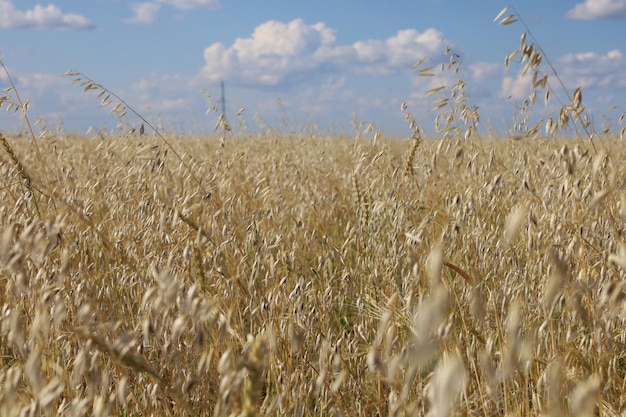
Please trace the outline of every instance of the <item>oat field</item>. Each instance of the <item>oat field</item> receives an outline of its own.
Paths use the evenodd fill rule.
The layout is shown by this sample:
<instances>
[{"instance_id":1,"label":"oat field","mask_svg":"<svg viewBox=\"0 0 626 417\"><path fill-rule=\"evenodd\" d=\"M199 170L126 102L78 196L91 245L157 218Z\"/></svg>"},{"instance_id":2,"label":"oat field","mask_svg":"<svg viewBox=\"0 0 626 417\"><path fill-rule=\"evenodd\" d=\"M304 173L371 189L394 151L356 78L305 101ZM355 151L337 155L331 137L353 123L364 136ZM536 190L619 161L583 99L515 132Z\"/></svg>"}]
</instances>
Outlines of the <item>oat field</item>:
<instances>
[{"instance_id":1,"label":"oat field","mask_svg":"<svg viewBox=\"0 0 626 417\"><path fill-rule=\"evenodd\" d=\"M406 104L401 105L411 134L405 139L387 139L373 124L355 123L356 136L327 138L312 134L255 134L234 132L224 116L217 118L222 137L185 137L160 132L116 94L77 71L65 73L87 94L96 93L101 105L123 121L132 115L134 128L80 137L56 133L44 126L37 135L28 115L28 100L20 96L2 60L0 66L11 85L0 97L0 109L16 113L28 128L26 135L12 136L0 129L0 416L8 416L570 416L620 416L626 414L626 235L626 130L623 112L617 122L595 126L579 87L569 91L529 30L522 33L519 48L505 57L505 66L514 65L531 79L530 95L514 108L510 135L490 138L481 133L479 108L472 106L462 75L460 55L446 47L447 64L430 65L426 57L414 66L418 76L443 80L423 97L432 102L435 135L426 138ZM523 21L505 8L495 19L502 26ZM543 113L534 103L544 101Z\"/></svg>"},{"instance_id":2,"label":"oat field","mask_svg":"<svg viewBox=\"0 0 626 417\"><path fill-rule=\"evenodd\" d=\"M624 290L626 202L625 148L619 139L605 139L593 148L586 140L423 140L413 150L407 140L287 137L219 141L200 138L170 139L181 160L159 138L133 135L110 138L50 138L39 141L40 161L26 139L4 138L14 153L1 155L0 276L0 415L128 416L333 415L486 415L616 416L622 414L625 375Z\"/></svg>"}]
</instances>

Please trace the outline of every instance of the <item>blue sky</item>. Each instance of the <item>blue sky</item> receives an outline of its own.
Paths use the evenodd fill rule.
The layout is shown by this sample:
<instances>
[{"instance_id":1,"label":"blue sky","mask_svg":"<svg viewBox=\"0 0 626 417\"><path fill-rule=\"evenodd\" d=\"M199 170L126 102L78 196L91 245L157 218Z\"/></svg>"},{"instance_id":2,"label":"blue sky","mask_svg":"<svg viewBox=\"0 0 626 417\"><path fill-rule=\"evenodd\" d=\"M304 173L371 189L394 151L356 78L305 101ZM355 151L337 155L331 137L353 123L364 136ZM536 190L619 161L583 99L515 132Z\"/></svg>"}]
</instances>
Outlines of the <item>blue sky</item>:
<instances>
[{"instance_id":1,"label":"blue sky","mask_svg":"<svg viewBox=\"0 0 626 417\"><path fill-rule=\"evenodd\" d=\"M429 111L433 104L424 95L434 86L451 84L459 76L465 80L471 102L480 109L482 130L489 126L503 133L510 125L515 105L530 93L528 79L520 76L520 67L504 68L504 57L518 47L523 25L499 26L492 20L504 6L512 6L521 15L570 90L583 86L584 104L593 111L597 125L605 118L613 123L626 108L626 0L518 1L511 2L452 0L405 1L321 0L314 2L227 0L157 0L141 1L99 0L42 2L25 0L0 0L0 54L23 97L31 100L29 115L34 120L42 116L52 127L62 120L66 130L84 133L89 126L115 128L117 120L101 108L94 92L86 94L62 74L68 70L80 71L118 94L149 120L156 121L159 114L165 127L190 131L212 131L216 117L205 112L212 105L200 91L204 89L218 99L220 80L226 83L228 119L236 126L235 112L241 108L249 129L259 129L255 117L275 126L286 118L290 130L315 125L324 133L351 132L351 114L393 136L409 132L399 107L405 101L424 130L431 132L435 115ZM431 62L442 62L445 45L450 45L463 61L462 73L456 76L417 77L412 65L424 56ZM0 130L17 131L24 125L18 116L1 111ZM8 87L6 75L0 73L0 88ZM547 114L554 109L540 109Z\"/></svg>"}]
</instances>

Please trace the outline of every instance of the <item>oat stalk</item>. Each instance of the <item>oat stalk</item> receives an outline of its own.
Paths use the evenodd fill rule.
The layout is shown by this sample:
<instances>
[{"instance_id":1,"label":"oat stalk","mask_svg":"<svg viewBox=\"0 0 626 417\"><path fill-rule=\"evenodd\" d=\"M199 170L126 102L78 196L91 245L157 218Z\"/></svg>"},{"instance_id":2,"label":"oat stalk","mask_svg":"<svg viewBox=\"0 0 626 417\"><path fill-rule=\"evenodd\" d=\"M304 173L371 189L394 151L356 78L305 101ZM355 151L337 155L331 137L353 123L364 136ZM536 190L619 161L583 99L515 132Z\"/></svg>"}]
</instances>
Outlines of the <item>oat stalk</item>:
<instances>
[{"instance_id":1,"label":"oat stalk","mask_svg":"<svg viewBox=\"0 0 626 417\"><path fill-rule=\"evenodd\" d=\"M145 129L144 125L149 127L157 136L172 152L185 168L201 190L206 196L208 192L200 180L189 165L176 150L173 146L158 129L137 111L132 107L122 98L107 88L88 77L82 73L69 70L64 73L65 76L74 77L72 84L79 84L83 88L83 92L92 91L92 90L99 91L97 98L101 99L101 106L106 107L112 105L111 97L115 99L117 103L111 110L119 118L126 116L126 110L131 111L142 123L139 130L139 134L144 134Z\"/></svg>"}]
</instances>

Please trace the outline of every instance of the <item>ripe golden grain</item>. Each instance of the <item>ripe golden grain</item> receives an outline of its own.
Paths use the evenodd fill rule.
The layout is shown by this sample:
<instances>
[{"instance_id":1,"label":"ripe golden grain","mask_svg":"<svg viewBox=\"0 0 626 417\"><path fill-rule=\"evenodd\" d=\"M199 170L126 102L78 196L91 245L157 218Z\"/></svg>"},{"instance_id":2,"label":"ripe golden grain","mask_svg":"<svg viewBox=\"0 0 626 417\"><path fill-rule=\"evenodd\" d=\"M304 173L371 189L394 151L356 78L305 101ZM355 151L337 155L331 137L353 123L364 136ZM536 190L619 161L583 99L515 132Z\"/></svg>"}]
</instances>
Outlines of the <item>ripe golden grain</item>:
<instances>
[{"instance_id":1,"label":"ripe golden grain","mask_svg":"<svg viewBox=\"0 0 626 417\"><path fill-rule=\"evenodd\" d=\"M518 51L506 55L507 66L520 59L533 89L516 114L512 137L535 139L512 142L480 138L478 110L470 103L464 80L432 88L427 94L440 113L434 118L439 140L426 139L403 103L413 142L363 138L358 122L358 141L271 135L252 140L230 137L228 142L198 138L150 137L144 123L132 134L90 138L55 137L54 145L42 140L42 161L31 158L27 142L13 145L0 134L9 161L0 168L7 181L1 189L0 278L0 415L341 415L618 415L623 408L626 301L623 282L626 254L623 241L626 198L623 190L625 149L617 138L606 138L598 152L594 143L540 138L541 125L552 138L572 123L587 131L582 91L576 90L556 116L531 122L529 114L540 92L548 102L551 88L542 69L547 60L540 46L524 32ZM119 115L130 109L100 85L76 73L70 73ZM460 56L448 48L444 73L456 75L461 70ZM32 210L24 190L43 196L39 213ZM505 10L496 19L502 25L514 24L520 17ZM437 65L427 65L417 75L437 79Z\"/></svg>"}]
</instances>

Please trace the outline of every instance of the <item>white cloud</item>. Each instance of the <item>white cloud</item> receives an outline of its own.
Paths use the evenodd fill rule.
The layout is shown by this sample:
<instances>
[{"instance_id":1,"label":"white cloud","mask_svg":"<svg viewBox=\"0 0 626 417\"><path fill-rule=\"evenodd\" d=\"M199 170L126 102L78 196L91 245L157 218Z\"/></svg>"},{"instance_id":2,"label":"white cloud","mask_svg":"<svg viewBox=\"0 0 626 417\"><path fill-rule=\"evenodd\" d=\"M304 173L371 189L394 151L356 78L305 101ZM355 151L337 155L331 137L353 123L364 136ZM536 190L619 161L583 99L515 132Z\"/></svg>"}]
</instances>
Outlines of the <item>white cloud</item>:
<instances>
[{"instance_id":1,"label":"white cloud","mask_svg":"<svg viewBox=\"0 0 626 417\"><path fill-rule=\"evenodd\" d=\"M530 92L530 86L532 78L530 72L523 75L521 74L514 78L510 76L503 77L500 96L504 98L509 98L513 100L520 100L526 98Z\"/></svg>"},{"instance_id":2,"label":"white cloud","mask_svg":"<svg viewBox=\"0 0 626 417\"><path fill-rule=\"evenodd\" d=\"M127 92L127 98L133 102L140 113L144 112L152 114L171 112L183 112L187 111L192 107L193 99L201 100L201 94L199 94L197 86L193 85L192 80L179 74L161 74L153 73L133 83L131 87L131 91Z\"/></svg>"},{"instance_id":3,"label":"white cloud","mask_svg":"<svg viewBox=\"0 0 626 417\"><path fill-rule=\"evenodd\" d=\"M156 15L160 9L162 5L151 2L144 2L130 5L134 12L134 16L128 19L124 19L124 23L135 24L150 24L154 23L156 19Z\"/></svg>"},{"instance_id":4,"label":"white cloud","mask_svg":"<svg viewBox=\"0 0 626 417\"><path fill-rule=\"evenodd\" d=\"M32 91L40 91L45 90L51 88L59 87L63 83L63 79L59 76L43 73L34 73L28 74L18 75L16 79L16 83L19 89L28 89Z\"/></svg>"},{"instance_id":5,"label":"white cloud","mask_svg":"<svg viewBox=\"0 0 626 417\"><path fill-rule=\"evenodd\" d=\"M131 86L132 90L131 94L143 102L148 103L152 100L157 99L175 99L181 96L196 95L200 97L198 93L199 87L194 84L192 79L176 74L159 74L153 73L135 82Z\"/></svg>"},{"instance_id":6,"label":"white cloud","mask_svg":"<svg viewBox=\"0 0 626 417\"><path fill-rule=\"evenodd\" d=\"M36 121L40 116L53 121L58 115L61 120L70 123L82 119L88 120L87 114L89 109L96 110L99 106L94 94L86 94L79 88L72 87L68 78L63 76L40 72L38 73L23 73L12 76L22 100L29 99L31 104L28 111L31 121ZM23 120L19 115L2 111L0 115L0 124L6 125L8 130L18 131L24 129ZM17 102L13 93L9 93L12 102ZM7 87L0 82L0 89ZM106 115L106 111L102 112Z\"/></svg>"},{"instance_id":7,"label":"white cloud","mask_svg":"<svg viewBox=\"0 0 626 417\"><path fill-rule=\"evenodd\" d=\"M152 99L147 102L142 102L141 106L154 114L154 113L173 112L181 112L185 111L189 109L191 105L191 100L187 98L165 98L156 100Z\"/></svg>"},{"instance_id":8,"label":"white cloud","mask_svg":"<svg viewBox=\"0 0 626 417\"><path fill-rule=\"evenodd\" d=\"M112 107L100 108L101 100L97 98L98 91L84 92L82 88L71 85L71 78L47 73L23 73L13 77L22 100L30 99L31 104L29 115L33 121L43 116L53 122L55 114L74 129L78 126L84 130L90 125L104 125L115 126L118 122L109 111ZM204 104L202 97L189 78L178 75L152 74L134 83L126 90L115 91L131 106L150 121L155 120L158 114L165 114L164 118L168 123L181 114L188 116L193 108L201 109ZM0 125L7 126L7 130L22 130L20 117L0 110ZM132 124L136 122L136 118L130 112L126 120ZM8 85L0 78L0 91Z\"/></svg>"},{"instance_id":9,"label":"white cloud","mask_svg":"<svg viewBox=\"0 0 626 417\"><path fill-rule=\"evenodd\" d=\"M559 60L562 65L573 65L578 64L584 62L599 64L605 64L609 63L614 60L619 60L623 57L622 52L616 49L611 51L610 51L605 55L601 55L596 52L588 52L573 54L569 54L564 56Z\"/></svg>"},{"instance_id":10,"label":"white cloud","mask_svg":"<svg viewBox=\"0 0 626 417\"><path fill-rule=\"evenodd\" d=\"M205 67L201 70L201 77L213 81L224 79L230 79L240 84L276 85L291 76L313 71L324 62L331 62L336 48L336 36L334 31L323 24L307 25L300 18L287 24L276 21L269 21L257 27L250 38L238 38L230 48L216 42L204 50Z\"/></svg>"},{"instance_id":11,"label":"white cloud","mask_svg":"<svg viewBox=\"0 0 626 417\"><path fill-rule=\"evenodd\" d=\"M81 88L72 88L69 78L63 76L46 73L23 73L14 78L17 88L20 93L21 97L29 98L34 104L50 97L55 97L57 101L64 105L74 102L82 103L72 108L74 110L79 108L88 102L94 102L93 94L83 93Z\"/></svg>"},{"instance_id":12,"label":"white cloud","mask_svg":"<svg viewBox=\"0 0 626 417\"><path fill-rule=\"evenodd\" d=\"M346 104L353 101L355 97L345 90L346 77L342 76L336 77L334 76L327 79L318 85L306 87L303 91L290 96L286 98L296 102L294 107L299 111L305 114L313 114L322 115L334 111L333 106L339 103Z\"/></svg>"},{"instance_id":13,"label":"white cloud","mask_svg":"<svg viewBox=\"0 0 626 417\"><path fill-rule=\"evenodd\" d=\"M11 0L0 0L0 28L8 29L19 28L46 29L74 30L81 29L92 29L96 27L85 17L73 13L65 14L54 4L48 4L46 7L36 3L33 9L22 11L18 10L13 4Z\"/></svg>"},{"instance_id":14,"label":"white cloud","mask_svg":"<svg viewBox=\"0 0 626 417\"><path fill-rule=\"evenodd\" d=\"M603 55L596 52L589 52L565 55L557 61L557 69L565 83L571 88L580 87L584 89L611 87L612 88L622 88L626 87L626 60L620 50L615 49L610 51Z\"/></svg>"},{"instance_id":15,"label":"white cloud","mask_svg":"<svg viewBox=\"0 0 626 417\"><path fill-rule=\"evenodd\" d=\"M593 97L607 89L611 91L622 88L626 88L626 60L621 51L616 49L603 54L595 52L584 52L564 55L555 61L555 67L561 80L571 93L578 87L582 88L585 97ZM502 79L500 97L518 100L526 98L531 90L531 72L524 76L518 75L516 77L506 76ZM548 79L551 83L554 93L561 96L562 90L552 74L548 74Z\"/></svg>"},{"instance_id":16,"label":"white cloud","mask_svg":"<svg viewBox=\"0 0 626 417\"><path fill-rule=\"evenodd\" d=\"M579 3L572 9L567 12L566 17L570 19L579 20L613 19L621 19L626 18L626 0L585 0L584 3Z\"/></svg>"},{"instance_id":17,"label":"white cloud","mask_svg":"<svg viewBox=\"0 0 626 417\"><path fill-rule=\"evenodd\" d=\"M4 69L0 69L0 81L8 81L8 77Z\"/></svg>"},{"instance_id":18,"label":"white cloud","mask_svg":"<svg viewBox=\"0 0 626 417\"><path fill-rule=\"evenodd\" d=\"M204 50L205 65L199 76L207 81L229 80L239 85L260 86L273 86L298 81L304 81L320 73L337 73L346 67L358 72L374 75L386 75L399 70L410 70L411 66L422 57L440 53L442 34L434 29L429 29L422 33L412 29L399 31L397 35L383 40L374 39L357 42L351 45L338 44L335 30L328 27L323 23L307 24L300 18L288 23L269 21L258 26L249 38L239 38L229 47L215 42Z\"/></svg>"},{"instance_id":19,"label":"white cloud","mask_svg":"<svg viewBox=\"0 0 626 417\"><path fill-rule=\"evenodd\" d=\"M219 0L156 0L157 3L170 5L178 9L184 10L188 10L200 8L212 9L216 9L220 7L220 3Z\"/></svg>"},{"instance_id":20,"label":"white cloud","mask_svg":"<svg viewBox=\"0 0 626 417\"><path fill-rule=\"evenodd\" d=\"M470 65L469 66L470 71L471 69L472 79L478 81L482 80L488 77L492 77L498 75L501 71L502 67L500 64L488 62L478 62Z\"/></svg>"},{"instance_id":21,"label":"white cloud","mask_svg":"<svg viewBox=\"0 0 626 417\"><path fill-rule=\"evenodd\" d=\"M189 10L201 8L210 9L216 9L220 7L219 0L155 0L151 1L131 4L134 14L133 18L124 19L123 22L130 24L150 24L154 23L156 19L156 15L159 11L162 5L168 5L181 10Z\"/></svg>"},{"instance_id":22,"label":"white cloud","mask_svg":"<svg viewBox=\"0 0 626 417\"><path fill-rule=\"evenodd\" d=\"M408 69L424 56L432 57L441 54L442 33L432 28L421 33L413 29L402 30L398 32L396 36L383 40L371 40L355 42L352 47L356 53L357 62L367 64L361 68L362 72L372 75L387 75L400 69Z\"/></svg>"}]
</instances>

